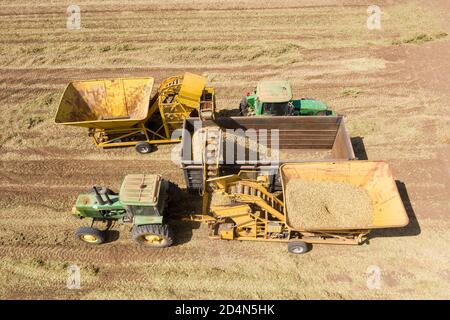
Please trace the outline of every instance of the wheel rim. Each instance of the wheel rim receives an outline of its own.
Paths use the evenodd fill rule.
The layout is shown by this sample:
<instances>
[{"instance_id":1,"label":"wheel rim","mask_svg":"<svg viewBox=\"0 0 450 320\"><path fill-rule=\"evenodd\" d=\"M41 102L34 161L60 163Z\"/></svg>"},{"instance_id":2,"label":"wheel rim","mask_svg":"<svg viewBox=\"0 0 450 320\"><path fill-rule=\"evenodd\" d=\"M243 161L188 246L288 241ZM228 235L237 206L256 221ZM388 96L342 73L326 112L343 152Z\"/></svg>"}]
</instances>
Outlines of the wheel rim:
<instances>
[{"instance_id":1,"label":"wheel rim","mask_svg":"<svg viewBox=\"0 0 450 320\"><path fill-rule=\"evenodd\" d=\"M304 248L302 247L294 247L292 251L297 254L303 253L304 252Z\"/></svg>"},{"instance_id":2,"label":"wheel rim","mask_svg":"<svg viewBox=\"0 0 450 320\"><path fill-rule=\"evenodd\" d=\"M161 244L164 239L161 237L157 235L151 234L147 234L142 237L145 243L152 244Z\"/></svg>"},{"instance_id":3,"label":"wheel rim","mask_svg":"<svg viewBox=\"0 0 450 320\"><path fill-rule=\"evenodd\" d=\"M142 146L140 149L141 153L148 153L150 149L148 149L150 148L146 146Z\"/></svg>"},{"instance_id":4,"label":"wheel rim","mask_svg":"<svg viewBox=\"0 0 450 320\"><path fill-rule=\"evenodd\" d=\"M97 238L96 236L88 234L84 234L86 235L82 235L81 238L84 241L90 243L96 243L98 239Z\"/></svg>"}]
</instances>

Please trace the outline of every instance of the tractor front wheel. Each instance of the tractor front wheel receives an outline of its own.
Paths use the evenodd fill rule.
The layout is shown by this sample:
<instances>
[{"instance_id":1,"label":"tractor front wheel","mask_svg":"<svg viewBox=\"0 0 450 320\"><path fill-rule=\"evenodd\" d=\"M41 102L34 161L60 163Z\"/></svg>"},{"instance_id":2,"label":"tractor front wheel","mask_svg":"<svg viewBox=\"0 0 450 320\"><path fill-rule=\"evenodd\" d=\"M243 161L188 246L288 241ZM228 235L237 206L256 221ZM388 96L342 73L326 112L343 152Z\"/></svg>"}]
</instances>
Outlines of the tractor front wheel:
<instances>
[{"instance_id":1,"label":"tractor front wheel","mask_svg":"<svg viewBox=\"0 0 450 320\"><path fill-rule=\"evenodd\" d=\"M133 226L131 233L133 240L143 245L148 247L161 248L169 247L173 242L172 233L168 225L152 225L151 224L147 225Z\"/></svg>"},{"instance_id":2,"label":"tractor front wheel","mask_svg":"<svg viewBox=\"0 0 450 320\"><path fill-rule=\"evenodd\" d=\"M97 244L97 245L102 243L105 241L105 237L104 232L101 231L95 228L87 227L81 227L76 230L75 235L78 239L86 243L91 244Z\"/></svg>"}]
</instances>

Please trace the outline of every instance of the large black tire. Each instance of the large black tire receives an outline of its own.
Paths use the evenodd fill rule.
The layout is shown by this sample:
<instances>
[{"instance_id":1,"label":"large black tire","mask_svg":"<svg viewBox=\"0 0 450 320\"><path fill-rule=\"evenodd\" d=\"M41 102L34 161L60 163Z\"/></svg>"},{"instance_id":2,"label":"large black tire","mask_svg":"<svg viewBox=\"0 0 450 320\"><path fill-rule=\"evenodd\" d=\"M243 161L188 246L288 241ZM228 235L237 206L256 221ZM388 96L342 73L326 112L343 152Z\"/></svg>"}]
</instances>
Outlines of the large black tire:
<instances>
[{"instance_id":1,"label":"large black tire","mask_svg":"<svg viewBox=\"0 0 450 320\"><path fill-rule=\"evenodd\" d=\"M89 244L93 244L97 245L102 243L105 242L105 233L95 228L89 227L80 227L75 231L75 235L77 239L84 242Z\"/></svg>"},{"instance_id":2,"label":"large black tire","mask_svg":"<svg viewBox=\"0 0 450 320\"><path fill-rule=\"evenodd\" d=\"M297 254L303 254L307 252L310 248L307 243L306 243L302 241L291 241L293 242L288 242L288 250L290 253Z\"/></svg>"},{"instance_id":3,"label":"large black tire","mask_svg":"<svg viewBox=\"0 0 450 320\"><path fill-rule=\"evenodd\" d=\"M140 244L148 247L161 248L169 247L173 242L172 233L168 225L154 225L151 224L147 225L133 226L131 233L132 239Z\"/></svg>"},{"instance_id":4,"label":"large black tire","mask_svg":"<svg viewBox=\"0 0 450 320\"><path fill-rule=\"evenodd\" d=\"M135 149L138 153L145 154L151 153L153 151L153 147L149 143L145 141L140 141L142 142L137 143L135 147Z\"/></svg>"}]
</instances>

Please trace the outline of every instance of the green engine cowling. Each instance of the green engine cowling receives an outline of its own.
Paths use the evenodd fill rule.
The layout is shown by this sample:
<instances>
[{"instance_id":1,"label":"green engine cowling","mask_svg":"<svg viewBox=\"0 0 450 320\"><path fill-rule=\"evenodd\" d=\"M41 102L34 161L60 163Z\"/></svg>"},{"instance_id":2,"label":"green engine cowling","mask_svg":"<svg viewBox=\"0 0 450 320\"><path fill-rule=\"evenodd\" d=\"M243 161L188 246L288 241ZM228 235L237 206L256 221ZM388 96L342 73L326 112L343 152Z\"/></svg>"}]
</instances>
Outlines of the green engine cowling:
<instances>
[{"instance_id":1,"label":"green engine cowling","mask_svg":"<svg viewBox=\"0 0 450 320\"><path fill-rule=\"evenodd\" d=\"M328 109L327 105L320 101L312 99L292 99L292 92L290 84L288 81L261 81L258 84L254 92L250 94L250 93L241 101L240 108L241 115L256 115L279 116L294 115L299 116L304 116L311 115L315 116L320 115L336 115L334 111Z\"/></svg>"},{"instance_id":2,"label":"green engine cowling","mask_svg":"<svg viewBox=\"0 0 450 320\"><path fill-rule=\"evenodd\" d=\"M133 225L162 224L166 211L168 200L169 182L163 179L158 175L133 174L126 176L123 182L118 195L105 188L98 188L94 187L90 192L79 194L75 205L72 209L72 214L78 218L90 218L100 220L119 220L132 223Z\"/></svg>"}]
</instances>

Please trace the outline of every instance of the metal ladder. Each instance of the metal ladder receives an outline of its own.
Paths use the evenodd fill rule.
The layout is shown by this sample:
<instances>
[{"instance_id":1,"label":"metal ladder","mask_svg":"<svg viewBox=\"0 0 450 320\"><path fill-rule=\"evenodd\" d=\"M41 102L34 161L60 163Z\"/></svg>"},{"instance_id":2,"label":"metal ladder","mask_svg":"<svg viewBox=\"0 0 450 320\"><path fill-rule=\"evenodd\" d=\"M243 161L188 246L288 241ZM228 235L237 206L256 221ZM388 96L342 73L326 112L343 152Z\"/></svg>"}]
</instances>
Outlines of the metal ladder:
<instances>
[{"instance_id":1,"label":"metal ladder","mask_svg":"<svg viewBox=\"0 0 450 320\"><path fill-rule=\"evenodd\" d=\"M210 192L213 184L206 180L220 176L220 171L219 164L221 155L222 145L222 132L220 128L215 126L204 128L203 147L202 153L203 173L203 183L202 192Z\"/></svg>"},{"instance_id":2,"label":"metal ladder","mask_svg":"<svg viewBox=\"0 0 450 320\"><path fill-rule=\"evenodd\" d=\"M249 203L254 203L280 220L283 221L285 220L284 211L284 203L265 188L256 182L248 181L237 181L237 182L230 184L227 189L226 192L235 196L238 201Z\"/></svg>"}]
</instances>

